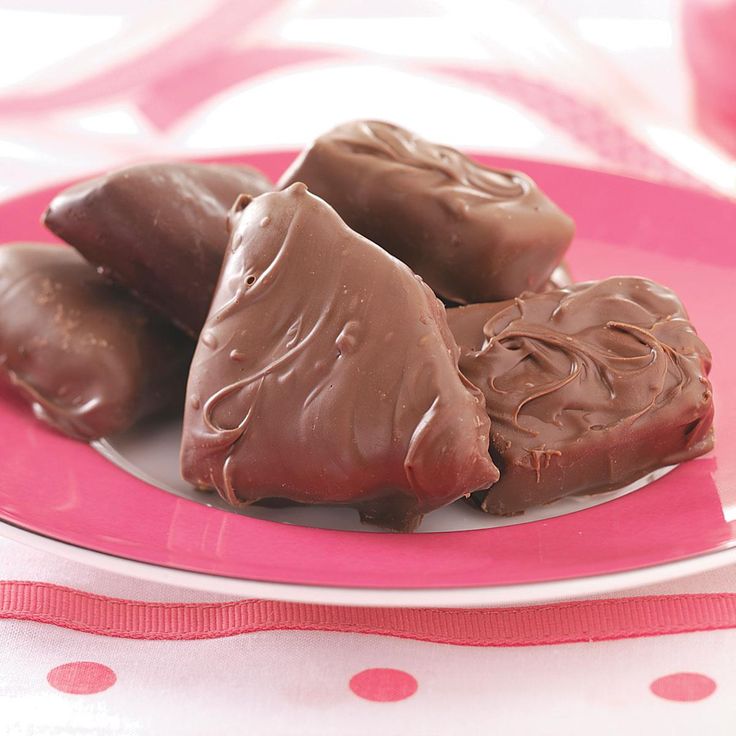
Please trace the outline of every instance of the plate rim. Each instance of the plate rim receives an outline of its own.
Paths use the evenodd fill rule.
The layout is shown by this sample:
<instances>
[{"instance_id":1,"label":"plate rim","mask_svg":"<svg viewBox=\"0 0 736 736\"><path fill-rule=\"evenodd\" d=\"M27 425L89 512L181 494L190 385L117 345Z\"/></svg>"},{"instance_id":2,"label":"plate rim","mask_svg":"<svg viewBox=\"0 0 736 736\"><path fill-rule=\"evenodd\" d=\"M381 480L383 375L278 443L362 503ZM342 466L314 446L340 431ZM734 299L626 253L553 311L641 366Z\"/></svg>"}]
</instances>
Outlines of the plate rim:
<instances>
[{"instance_id":1,"label":"plate rim","mask_svg":"<svg viewBox=\"0 0 736 736\"><path fill-rule=\"evenodd\" d=\"M262 581L197 572L124 558L55 539L0 520L0 537L103 571L145 581L185 589L242 599L264 599L303 604L319 604L352 607L399 608L471 608L506 607L558 602L615 593L638 587L673 581L696 574L718 569L736 563L736 547L726 548L684 559L621 572L531 583L474 587L397 589L379 588L356 588Z\"/></svg>"}]
</instances>

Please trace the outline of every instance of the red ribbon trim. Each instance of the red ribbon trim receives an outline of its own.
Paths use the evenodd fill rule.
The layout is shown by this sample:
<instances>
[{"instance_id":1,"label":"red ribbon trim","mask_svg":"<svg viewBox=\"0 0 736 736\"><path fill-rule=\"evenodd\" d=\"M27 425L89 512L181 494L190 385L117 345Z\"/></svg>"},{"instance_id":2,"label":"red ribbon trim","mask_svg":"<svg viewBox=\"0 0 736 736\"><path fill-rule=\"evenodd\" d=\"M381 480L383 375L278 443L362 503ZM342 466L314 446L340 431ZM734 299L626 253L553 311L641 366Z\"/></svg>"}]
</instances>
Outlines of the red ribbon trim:
<instances>
[{"instance_id":1,"label":"red ribbon trim","mask_svg":"<svg viewBox=\"0 0 736 736\"><path fill-rule=\"evenodd\" d=\"M0 584L0 618L38 622L98 635L143 640L198 640L277 630L300 630L373 634L464 646L531 646L652 636L736 628L736 594L699 594L590 600L538 606L480 609L385 608L342 607L260 600L197 604L144 602L107 597L46 583L3 580Z\"/></svg>"}]
</instances>

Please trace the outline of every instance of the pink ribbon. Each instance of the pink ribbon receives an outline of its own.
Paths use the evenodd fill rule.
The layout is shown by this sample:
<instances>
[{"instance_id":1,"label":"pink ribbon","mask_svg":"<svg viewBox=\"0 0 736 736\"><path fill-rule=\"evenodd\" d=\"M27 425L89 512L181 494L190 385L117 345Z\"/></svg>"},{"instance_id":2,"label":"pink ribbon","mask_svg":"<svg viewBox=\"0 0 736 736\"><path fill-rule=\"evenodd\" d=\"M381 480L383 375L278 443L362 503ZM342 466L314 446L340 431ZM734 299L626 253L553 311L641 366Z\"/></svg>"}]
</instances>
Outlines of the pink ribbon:
<instances>
[{"instance_id":1,"label":"pink ribbon","mask_svg":"<svg viewBox=\"0 0 736 736\"><path fill-rule=\"evenodd\" d=\"M699 594L635 597L520 607L476 609L378 608L344 607L259 600L196 604L146 602L105 597L47 583L0 581L0 618L45 623L88 633L121 638L151 640L187 640L208 639L274 630L299 630L372 634L463 646L532 646L591 641L600 641L736 628L736 594Z\"/></svg>"}]
</instances>

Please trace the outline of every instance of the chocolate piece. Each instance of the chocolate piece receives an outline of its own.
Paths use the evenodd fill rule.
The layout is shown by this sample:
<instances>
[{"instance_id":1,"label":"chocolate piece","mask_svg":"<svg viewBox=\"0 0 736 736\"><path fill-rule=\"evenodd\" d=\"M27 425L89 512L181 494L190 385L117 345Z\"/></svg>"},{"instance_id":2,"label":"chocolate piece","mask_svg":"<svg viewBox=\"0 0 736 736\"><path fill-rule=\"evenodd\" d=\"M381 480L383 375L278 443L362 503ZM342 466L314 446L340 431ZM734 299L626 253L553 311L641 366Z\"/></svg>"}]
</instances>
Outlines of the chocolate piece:
<instances>
[{"instance_id":1,"label":"chocolate piece","mask_svg":"<svg viewBox=\"0 0 736 736\"><path fill-rule=\"evenodd\" d=\"M481 394L457 372L458 351L447 326L443 307L419 277L381 249L345 226L333 209L298 183L281 192L262 195L248 204L244 197L233 210L233 232L208 320L200 336L189 379L182 448L182 475L195 485L213 486L231 505L247 504L271 497L312 504L341 504L356 507L364 521L399 530L413 530L425 513L496 481L498 474L488 453L489 424Z\"/></svg>"},{"instance_id":2,"label":"chocolate piece","mask_svg":"<svg viewBox=\"0 0 736 736\"><path fill-rule=\"evenodd\" d=\"M454 338L460 350L461 356L482 349L487 339L484 330L486 323L499 312L514 304L514 300L475 304L448 308L446 312L448 324Z\"/></svg>"},{"instance_id":3,"label":"chocolate piece","mask_svg":"<svg viewBox=\"0 0 736 736\"><path fill-rule=\"evenodd\" d=\"M150 315L145 307L118 287L110 285L74 250L65 246L16 244L0 246L0 372L6 373L21 395L31 403L36 417L68 435L83 440L90 440L124 431L139 419L183 402L187 369L193 348L191 341L159 317Z\"/></svg>"},{"instance_id":4,"label":"chocolate piece","mask_svg":"<svg viewBox=\"0 0 736 736\"><path fill-rule=\"evenodd\" d=\"M542 286L539 291L544 292L556 290L570 285L574 282L568 264L563 261L560 265L556 267L550 277ZM454 302L440 298L446 308L453 308L463 306ZM485 304L482 309L486 309Z\"/></svg>"},{"instance_id":5,"label":"chocolate piece","mask_svg":"<svg viewBox=\"0 0 736 736\"><path fill-rule=\"evenodd\" d=\"M347 225L377 243L410 266L441 298L463 304L504 299L542 286L560 260L573 237L573 221L544 196L531 179L521 173L492 169L475 163L457 150L429 143L396 126L377 121L360 121L344 124L316 140L291 166L278 185L283 188L298 180L306 183L310 190L330 203L345 221Z\"/></svg>"},{"instance_id":6,"label":"chocolate piece","mask_svg":"<svg viewBox=\"0 0 736 736\"><path fill-rule=\"evenodd\" d=\"M44 222L50 230L77 249L85 258L190 334L196 336L205 320L228 238L226 227L227 212L241 192L255 196L273 187L261 173L246 167L199 164L159 163L129 167L73 186L55 197L44 216Z\"/></svg>"},{"instance_id":7,"label":"chocolate piece","mask_svg":"<svg viewBox=\"0 0 736 736\"><path fill-rule=\"evenodd\" d=\"M672 291L649 280L631 277L616 277L540 294L526 294L512 301L448 310L448 322L461 348L460 370L485 393L487 409L492 420L491 452L501 471L501 479L489 491L473 495L475 501L489 513L508 515L573 494L589 494L621 488L655 469L699 456L713 448L713 398L708 378L711 356L689 321L685 309Z\"/></svg>"}]
</instances>

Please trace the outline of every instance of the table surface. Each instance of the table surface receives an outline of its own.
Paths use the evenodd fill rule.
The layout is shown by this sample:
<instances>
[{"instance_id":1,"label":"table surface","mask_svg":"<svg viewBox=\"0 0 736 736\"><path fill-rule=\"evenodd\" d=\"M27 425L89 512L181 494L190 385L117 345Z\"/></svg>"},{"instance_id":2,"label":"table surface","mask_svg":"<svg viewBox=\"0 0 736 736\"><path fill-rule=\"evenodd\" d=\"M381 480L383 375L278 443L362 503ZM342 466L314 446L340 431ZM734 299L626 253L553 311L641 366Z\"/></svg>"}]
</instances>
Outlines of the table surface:
<instances>
[{"instance_id":1,"label":"table surface","mask_svg":"<svg viewBox=\"0 0 736 736\"><path fill-rule=\"evenodd\" d=\"M694 129L689 101L689 84L680 39L678 2L651 0L628 8L626 18L613 0L552 4L501 0L491 3L410 0L278 2L193 0L184 7L173 0L108 0L103 8L87 0L0 2L0 155L0 198L55 181L140 159L298 146L340 120L356 117L388 118L437 140L499 153L567 162L690 185L695 181L736 196L736 163ZM675 629L643 630L639 618L623 629L611 603L596 608L601 640L530 646L459 646L345 631L266 631L254 626L193 638L211 611L232 610L224 598L118 576L0 540L0 581L34 581L40 585L23 587L0 582L0 638L5 644L0 732L17 734L204 734L245 727L252 734L486 734L490 728L509 734L599 732L730 733L736 722L736 673L733 666L736 567L626 593L669 611L703 593L696 614L720 616L719 630L664 635ZM188 621L190 626L153 626L163 620ZM189 607L161 607L162 603L194 604ZM53 584L94 595L60 591Z\"/></svg>"}]
</instances>

